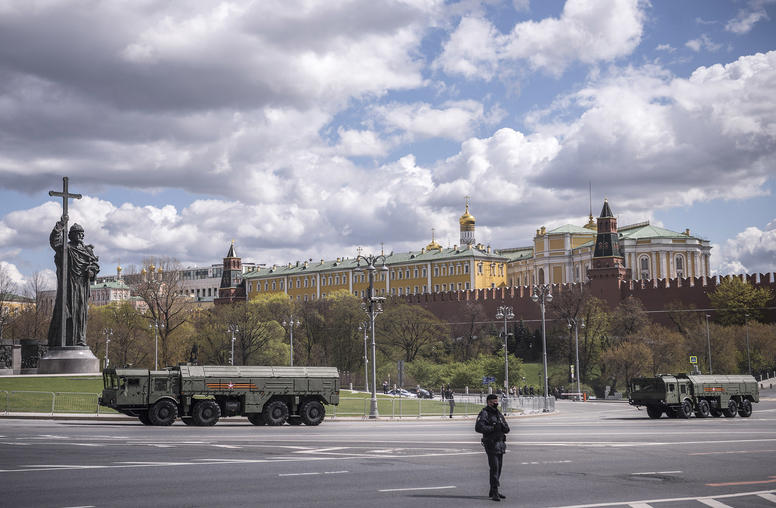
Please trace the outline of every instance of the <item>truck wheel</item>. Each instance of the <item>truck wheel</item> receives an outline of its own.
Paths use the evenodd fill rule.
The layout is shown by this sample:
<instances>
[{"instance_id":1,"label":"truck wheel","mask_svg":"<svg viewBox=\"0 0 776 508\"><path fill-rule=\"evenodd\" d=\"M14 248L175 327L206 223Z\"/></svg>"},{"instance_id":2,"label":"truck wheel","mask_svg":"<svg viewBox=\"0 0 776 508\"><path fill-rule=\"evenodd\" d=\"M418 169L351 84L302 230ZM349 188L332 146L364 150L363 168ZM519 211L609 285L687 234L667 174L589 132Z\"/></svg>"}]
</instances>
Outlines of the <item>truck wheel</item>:
<instances>
[{"instance_id":1,"label":"truck wheel","mask_svg":"<svg viewBox=\"0 0 776 508\"><path fill-rule=\"evenodd\" d=\"M148 412L146 411L140 411L138 414L138 418L143 425L152 425L151 422L148 417Z\"/></svg>"},{"instance_id":2,"label":"truck wheel","mask_svg":"<svg viewBox=\"0 0 776 508\"><path fill-rule=\"evenodd\" d=\"M247 416L248 419L251 424L258 426L262 426L266 424L264 420L263 415L262 413L252 413Z\"/></svg>"},{"instance_id":3,"label":"truck wheel","mask_svg":"<svg viewBox=\"0 0 776 508\"><path fill-rule=\"evenodd\" d=\"M195 404L192 413L192 418L195 425L200 426L210 426L215 425L221 415L220 407L218 405L214 400L201 400Z\"/></svg>"},{"instance_id":4,"label":"truck wheel","mask_svg":"<svg viewBox=\"0 0 776 508\"><path fill-rule=\"evenodd\" d=\"M663 412L661 408L658 406L647 406L646 409L649 417L653 419L657 419L661 417Z\"/></svg>"},{"instance_id":5,"label":"truck wheel","mask_svg":"<svg viewBox=\"0 0 776 508\"><path fill-rule=\"evenodd\" d=\"M730 418L735 417L738 409L735 401L731 399L728 403L727 408L722 411L724 416Z\"/></svg>"},{"instance_id":6,"label":"truck wheel","mask_svg":"<svg viewBox=\"0 0 776 508\"><path fill-rule=\"evenodd\" d=\"M189 426L194 424L193 419L190 417L181 417L182 422L186 425Z\"/></svg>"},{"instance_id":7,"label":"truck wheel","mask_svg":"<svg viewBox=\"0 0 776 508\"><path fill-rule=\"evenodd\" d=\"M711 415L716 418L721 417L722 415L722 410L721 410L718 408L712 408L711 411Z\"/></svg>"},{"instance_id":8,"label":"truck wheel","mask_svg":"<svg viewBox=\"0 0 776 508\"><path fill-rule=\"evenodd\" d=\"M267 425L274 426L282 425L287 421L289 414L288 406L281 400L275 400L266 405L263 412L263 417Z\"/></svg>"},{"instance_id":9,"label":"truck wheel","mask_svg":"<svg viewBox=\"0 0 776 508\"><path fill-rule=\"evenodd\" d=\"M668 418L672 419L676 419L677 417L677 410L673 409L669 407L669 408L666 409L666 414Z\"/></svg>"},{"instance_id":10,"label":"truck wheel","mask_svg":"<svg viewBox=\"0 0 776 508\"><path fill-rule=\"evenodd\" d=\"M304 404L301 410L301 416L302 420L306 425L313 426L319 425L324 420L325 414L325 408L318 400L312 400Z\"/></svg>"},{"instance_id":11,"label":"truck wheel","mask_svg":"<svg viewBox=\"0 0 776 508\"><path fill-rule=\"evenodd\" d=\"M685 419L689 418L692 413L692 403L688 400L684 400L681 405L677 410L677 417Z\"/></svg>"},{"instance_id":12,"label":"truck wheel","mask_svg":"<svg viewBox=\"0 0 776 508\"><path fill-rule=\"evenodd\" d=\"M696 417L701 418L706 418L711 415L710 408L708 401L702 399L697 402L697 409L695 412Z\"/></svg>"},{"instance_id":13,"label":"truck wheel","mask_svg":"<svg viewBox=\"0 0 776 508\"><path fill-rule=\"evenodd\" d=\"M293 426L297 426L302 424L303 422L301 417L293 415L288 417L288 424Z\"/></svg>"},{"instance_id":14,"label":"truck wheel","mask_svg":"<svg viewBox=\"0 0 776 508\"><path fill-rule=\"evenodd\" d=\"M750 401L745 399L740 403L738 410L738 414L742 417L750 417L752 413L752 406Z\"/></svg>"},{"instance_id":15,"label":"truck wheel","mask_svg":"<svg viewBox=\"0 0 776 508\"><path fill-rule=\"evenodd\" d=\"M177 405L166 398L155 403L150 409L148 413L148 418L152 425L159 426L171 426L177 417Z\"/></svg>"}]
</instances>

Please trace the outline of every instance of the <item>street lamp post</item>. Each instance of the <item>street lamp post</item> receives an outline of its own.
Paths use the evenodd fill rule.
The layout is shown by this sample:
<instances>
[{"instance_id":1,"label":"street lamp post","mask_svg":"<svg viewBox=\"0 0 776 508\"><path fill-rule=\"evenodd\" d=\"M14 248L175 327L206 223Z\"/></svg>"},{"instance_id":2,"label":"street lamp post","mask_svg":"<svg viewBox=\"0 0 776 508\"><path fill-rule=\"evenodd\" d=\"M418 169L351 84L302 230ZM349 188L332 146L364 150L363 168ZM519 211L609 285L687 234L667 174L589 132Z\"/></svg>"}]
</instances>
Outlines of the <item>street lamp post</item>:
<instances>
[{"instance_id":1,"label":"street lamp post","mask_svg":"<svg viewBox=\"0 0 776 508\"><path fill-rule=\"evenodd\" d=\"M109 346L113 332L111 328L104 329L105 337L105 344L106 342L105 352L104 365L106 369L109 365Z\"/></svg>"},{"instance_id":2,"label":"street lamp post","mask_svg":"<svg viewBox=\"0 0 776 508\"><path fill-rule=\"evenodd\" d=\"M239 333L239 328L235 325L231 325L230 324L229 329L231 333L231 355L230 362L233 367L234 365L234 350L236 337L235 336L236 333Z\"/></svg>"},{"instance_id":3,"label":"street lamp post","mask_svg":"<svg viewBox=\"0 0 776 508\"><path fill-rule=\"evenodd\" d=\"M748 371L749 375L752 375L751 363L750 354L749 331L749 327L748 323L749 313L745 314L746 336L747 353Z\"/></svg>"},{"instance_id":4,"label":"street lamp post","mask_svg":"<svg viewBox=\"0 0 776 508\"><path fill-rule=\"evenodd\" d=\"M508 340L507 321L515 318L512 306L500 306L497 308L496 319L504 319L504 353L505 363L504 367L505 371L504 380L505 394L509 395L509 384L508 361Z\"/></svg>"},{"instance_id":5,"label":"street lamp post","mask_svg":"<svg viewBox=\"0 0 776 508\"><path fill-rule=\"evenodd\" d=\"M158 370L158 334L159 324L156 318L149 326L154 329L155 344L154 365L154 370Z\"/></svg>"},{"instance_id":6,"label":"street lamp post","mask_svg":"<svg viewBox=\"0 0 776 508\"><path fill-rule=\"evenodd\" d=\"M547 361L546 338L545 309L545 303L550 303L553 298L548 285L534 286L534 292L531 298L535 303L539 302L541 310L542 332L543 358L544 392L544 412L548 411L547 405L548 389L548 378Z\"/></svg>"},{"instance_id":7,"label":"street lamp post","mask_svg":"<svg viewBox=\"0 0 776 508\"><path fill-rule=\"evenodd\" d=\"M385 299L384 297L378 297L374 295L374 285L375 273L379 269L375 266L377 262L381 262L380 271L387 272L386 259L384 255L374 256L375 255L364 256L360 254L356 258L356 271L362 271L360 263L363 261L367 265L363 268L368 272L368 281L367 300L361 307L368 313L370 320L372 355L372 381L369 419L375 419L379 416L378 413L376 393L376 354L375 331L375 321L376 315L382 312L382 305Z\"/></svg>"},{"instance_id":8,"label":"street lamp post","mask_svg":"<svg viewBox=\"0 0 776 508\"><path fill-rule=\"evenodd\" d=\"M576 354L575 373L577 381L577 400L582 400L581 383L580 375L579 354L579 347L578 330L579 326L577 322L576 318L569 318L569 327L573 326L575 331L575 344ZM582 320L581 325L584 329L585 325L584 320Z\"/></svg>"},{"instance_id":9,"label":"street lamp post","mask_svg":"<svg viewBox=\"0 0 776 508\"><path fill-rule=\"evenodd\" d=\"M367 332L369 324L368 322L364 322L363 324L359 325L359 330L363 330L364 334L364 356L365 382L365 392L369 392L368 369L369 360L368 359L368 355Z\"/></svg>"},{"instance_id":10,"label":"street lamp post","mask_svg":"<svg viewBox=\"0 0 776 508\"><path fill-rule=\"evenodd\" d=\"M294 348L293 345L293 335L294 327L301 325L300 321L294 319L293 313L291 314L288 322L284 321L282 322L282 326L285 327L288 325L290 338L290 366L294 366L293 353Z\"/></svg>"},{"instance_id":11,"label":"street lamp post","mask_svg":"<svg viewBox=\"0 0 776 508\"><path fill-rule=\"evenodd\" d=\"M710 337L709 320L710 316L709 314L705 314L707 334L708 355L709 375L713 374L711 350Z\"/></svg>"}]
</instances>

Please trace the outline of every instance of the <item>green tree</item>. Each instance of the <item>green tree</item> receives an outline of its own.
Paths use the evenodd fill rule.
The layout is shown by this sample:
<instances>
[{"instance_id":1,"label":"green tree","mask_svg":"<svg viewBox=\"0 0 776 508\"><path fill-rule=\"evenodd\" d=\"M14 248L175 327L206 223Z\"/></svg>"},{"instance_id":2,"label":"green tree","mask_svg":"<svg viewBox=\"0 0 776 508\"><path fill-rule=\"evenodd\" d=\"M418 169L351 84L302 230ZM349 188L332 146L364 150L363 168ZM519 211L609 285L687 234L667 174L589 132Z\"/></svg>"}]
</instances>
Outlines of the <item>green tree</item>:
<instances>
[{"instance_id":1,"label":"green tree","mask_svg":"<svg viewBox=\"0 0 776 508\"><path fill-rule=\"evenodd\" d=\"M746 321L748 313L750 320L762 321L764 314L764 309L773 297L771 290L767 288L758 288L746 282L735 276L728 276L721 281L719 285L708 295L712 307L717 310L714 320L723 325L742 325Z\"/></svg>"},{"instance_id":2,"label":"green tree","mask_svg":"<svg viewBox=\"0 0 776 508\"><path fill-rule=\"evenodd\" d=\"M615 389L621 380L626 385L632 377L636 377L649 372L652 363L651 352L645 344L636 341L632 342L625 341L606 351L603 355L602 359L606 368L607 380L611 382L612 389Z\"/></svg>"},{"instance_id":3,"label":"green tree","mask_svg":"<svg viewBox=\"0 0 776 508\"><path fill-rule=\"evenodd\" d=\"M376 329L380 337L380 343L385 351L387 347L398 352L398 356L406 362L412 362L418 355L425 356L430 355L434 346L441 347L449 333L448 325L434 316L431 312L417 305L402 304L387 305L384 312L376 323Z\"/></svg>"}]
</instances>

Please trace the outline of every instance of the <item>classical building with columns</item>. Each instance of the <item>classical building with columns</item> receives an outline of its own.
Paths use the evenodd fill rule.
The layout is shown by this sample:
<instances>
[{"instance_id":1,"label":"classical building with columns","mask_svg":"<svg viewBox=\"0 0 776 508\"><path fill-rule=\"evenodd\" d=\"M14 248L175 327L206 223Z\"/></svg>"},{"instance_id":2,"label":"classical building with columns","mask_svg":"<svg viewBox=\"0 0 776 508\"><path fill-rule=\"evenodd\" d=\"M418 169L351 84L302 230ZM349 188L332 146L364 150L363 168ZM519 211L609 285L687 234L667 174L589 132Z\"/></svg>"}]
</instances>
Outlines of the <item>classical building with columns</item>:
<instances>
[{"instance_id":1,"label":"classical building with columns","mask_svg":"<svg viewBox=\"0 0 776 508\"><path fill-rule=\"evenodd\" d=\"M498 251L509 258L507 284L511 286L551 283L586 282L594 253L597 227L591 213L587 224L583 226L568 224L549 230L543 227L537 230L531 246L504 250ZM691 234L689 229L679 232L652 225L648 221L617 228L619 251L632 280L643 280L710 276L710 256L711 246L709 241ZM598 221L606 219L605 214L612 214L609 205L606 200Z\"/></svg>"}]
</instances>

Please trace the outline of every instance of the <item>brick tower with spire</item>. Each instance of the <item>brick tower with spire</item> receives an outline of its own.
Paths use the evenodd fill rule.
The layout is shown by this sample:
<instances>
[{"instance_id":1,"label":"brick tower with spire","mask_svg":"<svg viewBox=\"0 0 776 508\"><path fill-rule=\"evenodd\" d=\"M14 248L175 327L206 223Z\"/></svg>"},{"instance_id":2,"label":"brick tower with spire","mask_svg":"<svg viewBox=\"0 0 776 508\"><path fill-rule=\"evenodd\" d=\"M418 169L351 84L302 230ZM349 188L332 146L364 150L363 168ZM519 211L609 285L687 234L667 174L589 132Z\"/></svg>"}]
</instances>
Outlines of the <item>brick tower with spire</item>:
<instances>
[{"instance_id":1,"label":"brick tower with spire","mask_svg":"<svg viewBox=\"0 0 776 508\"><path fill-rule=\"evenodd\" d=\"M246 300L245 285L242 276L242 264L241 259L236 254L234 241L232 241L227 255L223 260L223 268L220 286L218 292L218 298L214 299L214 304L224 304Z\"/></svg>"},{"instance_id":2,"label":"brick tower with spire","mask_svg":"<svg viewBox=\"0 0 776 508\"><path fill-rule=\"evenodd\" d=\"M620 280L630 279L630 270L625 267L624 257L621 252L619 242L619 236L617 230L617 221L612 212L607 200L605 199L601 213L597 221L597 231L596 242L592 262L592 268L588 270L592 294L599 298L619 302Z\"/></svg>"}]
</instances>

